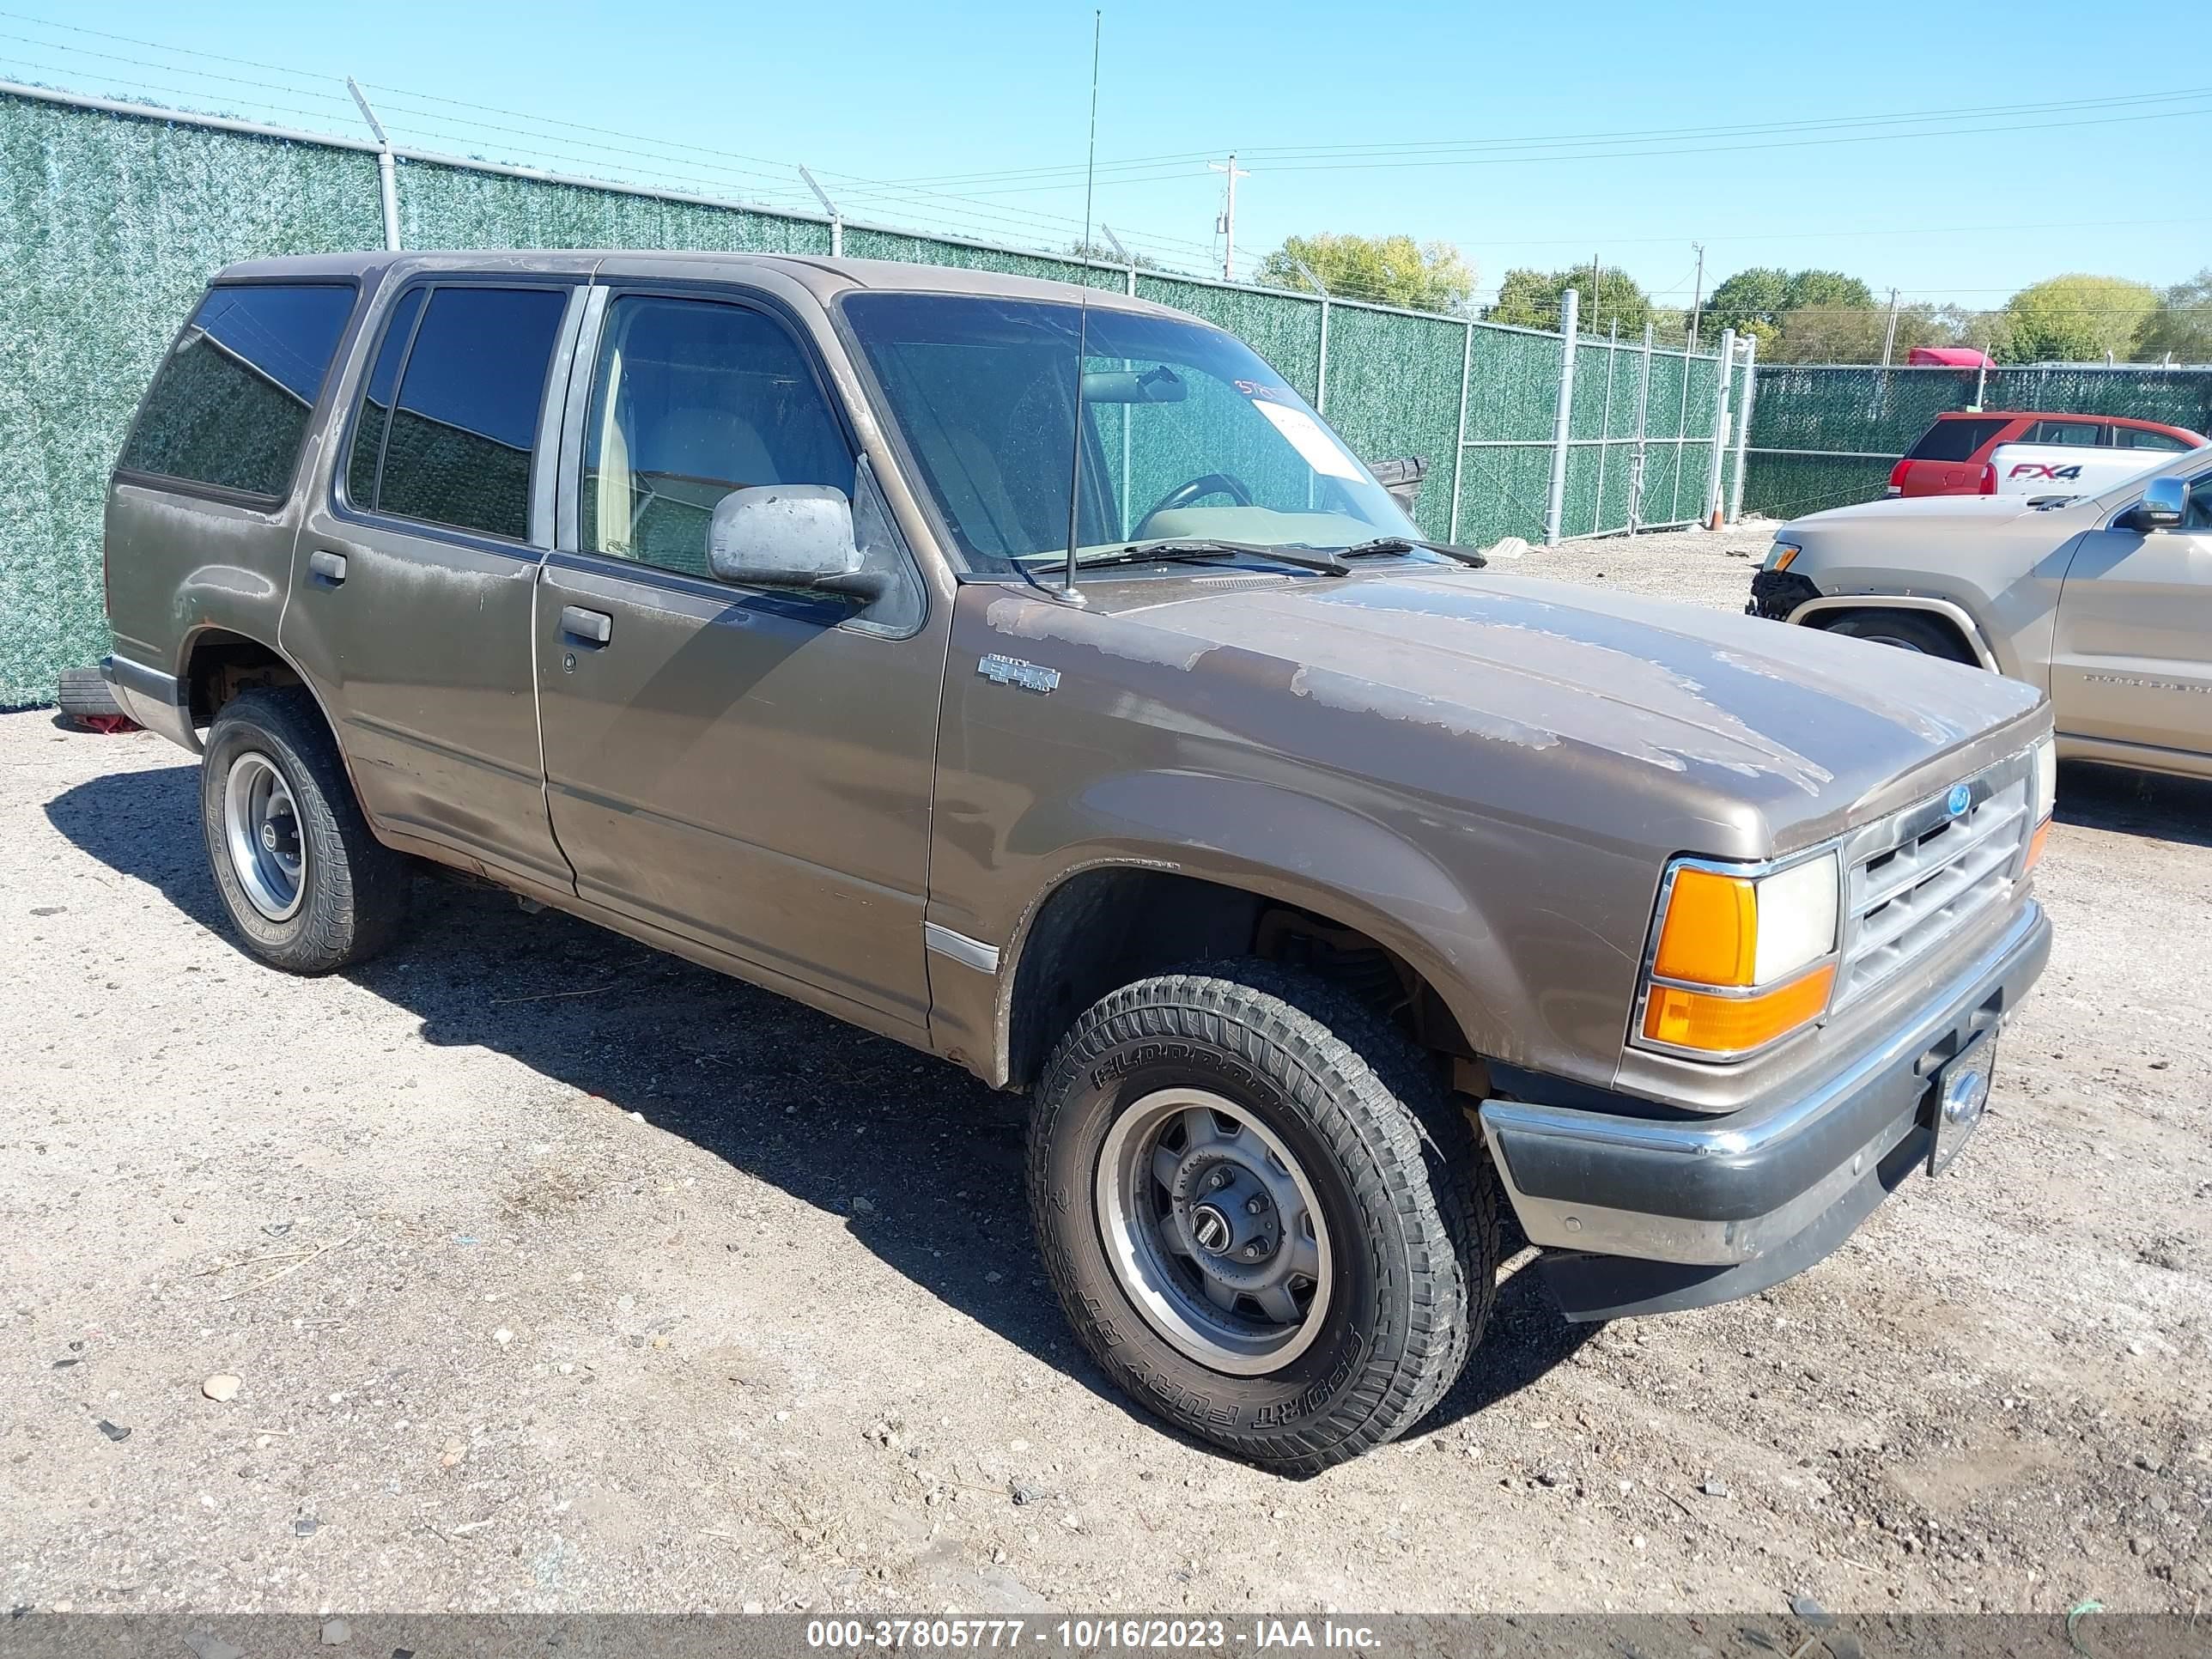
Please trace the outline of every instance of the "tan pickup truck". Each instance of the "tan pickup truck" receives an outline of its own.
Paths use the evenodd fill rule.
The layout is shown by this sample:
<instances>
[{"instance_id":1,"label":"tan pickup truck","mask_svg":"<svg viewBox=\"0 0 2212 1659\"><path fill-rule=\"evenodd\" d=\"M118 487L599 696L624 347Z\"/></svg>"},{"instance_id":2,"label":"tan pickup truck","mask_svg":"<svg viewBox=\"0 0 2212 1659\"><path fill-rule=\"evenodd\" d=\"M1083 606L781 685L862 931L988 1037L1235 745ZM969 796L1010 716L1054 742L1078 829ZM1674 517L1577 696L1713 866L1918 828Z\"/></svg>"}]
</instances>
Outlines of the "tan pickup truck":
<instances>
[{"instance_id":1,"label":"tan pickup truck","mask_svg":"<svg viewBox=\"0 0 2212 1659\"><path fill-rule=\"evenodd\" d=\"M106 514L112 682L136 719L203 755L202 829L223 904L247 950L292 972L340 970L395 939L417 869L442 865L802 1000L1034 1097L1027 1190L1043 1262L1085 1346L1131 1397L1213 1443L1284 1471L1314 1471L1408 1429L1443 1397L1482 1333L1511 1215L1573 1318L1688 1308L1754 1292L1820 1260L1915 1170L1942 1170L1982 1115L1998 1030L2043 966L2050 930L2030 889L2055 777L2045 702L2017 683L1819 635L1518 577L1429 542L1284 379L1226 332L1155 305L980 273L797 258L552 253L372 255L263 261L220 276L156 374L115 471Z\"/></svg>"},{"instance_id":2,"label":"tan pickup truck","mask_svg":"<svg viewBox=\"0 0 2212 1659\"><path fill-rule=\"evenodd\" d=\"M2095 494L1935 497L1880 501L1814 514L1783 526L1753 583L1751 613L1844 634L2003 673L2049 693L2060 755L2185 775L2212 776L2212 449L2170 455Z\"/></svg>"}]
</instances>

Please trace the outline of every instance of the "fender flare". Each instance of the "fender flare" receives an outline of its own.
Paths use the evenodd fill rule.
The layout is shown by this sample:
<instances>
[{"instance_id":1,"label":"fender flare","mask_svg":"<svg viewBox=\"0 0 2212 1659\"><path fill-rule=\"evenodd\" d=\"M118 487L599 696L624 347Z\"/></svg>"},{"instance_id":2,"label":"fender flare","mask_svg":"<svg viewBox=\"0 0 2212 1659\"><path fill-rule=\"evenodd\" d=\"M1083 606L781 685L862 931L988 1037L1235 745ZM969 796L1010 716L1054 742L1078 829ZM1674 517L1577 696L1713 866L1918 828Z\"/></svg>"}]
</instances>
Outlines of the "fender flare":
<instances>
[{"instance_id":1,"label":"fender flare","mask_svg":"<svg viewBox=\"0 0 2212 1659\"><path fill-rule=\"evenodd\" d=\"M1954 601L1926 596L1868 593L1854 595L1829 595L1808 600L1794 608L1786 620L1792 624L1814 625L1814 619L1823 614L1844 611L1886 610L1917 612L1941 617L1959 629L1982 668L2001 675L2004 672L1979 625L1972 614Z\"/></svg>"},{"instance_id":2,"label":"fender flare","mask_svg":"<svg viewBox=\"0 0 2212 1659\"><path fill-rule=\"evenodd\" d=\"M1102 870L1128 870L1185 877L1320 915L1364 934L1405 960L1438 994L1469 1041L1486 1053L1510 1048L1513 1012L1525 994L1478 891L1415 842L1320 799L1246 784L1255 797L1232 815L1202 823L1179 810L1188 804L1172 778L1139 773L1111 780L1120 834L1069 842L1037 872L1036 884L1002 932L988 1007L974 1010L974 1029L988 1043L993 1069L1002 1073L1011 1059L1014 996L1042 915L1069 883ZM1340 846L1358 845L1360 855L1333 867L1358 869L1362 880L1333 879L1279 856L1267 831L1223 835L1224 822L1279 829L1296 822L1308 844L1318 845L1324 820Z\"/></svg>"}]
</instances>

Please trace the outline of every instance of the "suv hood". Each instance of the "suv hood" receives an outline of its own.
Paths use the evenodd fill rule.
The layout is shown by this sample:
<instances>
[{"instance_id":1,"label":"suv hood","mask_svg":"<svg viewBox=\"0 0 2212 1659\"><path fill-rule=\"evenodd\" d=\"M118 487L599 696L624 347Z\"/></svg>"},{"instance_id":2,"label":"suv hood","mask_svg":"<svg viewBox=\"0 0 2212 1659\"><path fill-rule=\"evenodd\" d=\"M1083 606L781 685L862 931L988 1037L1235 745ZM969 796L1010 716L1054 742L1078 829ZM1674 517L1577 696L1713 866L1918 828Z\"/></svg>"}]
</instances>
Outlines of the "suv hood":
<instances>
[{"instance_id":1,"label":"suv hood","mask_svg":"<svg viewBox=\"0 0 2212 1659\"><path fill-rule=\"evenodd\" d=\"M1937 495L1881 499L1809 514L1789 522L1777 532L1777 539L1790 540L1796 532L1910 526L1915 533L1984 531L2026 517L2039 517L2070 507L2088 498L2055 493L2039 495Z\"/></svg>"},{"instance_id":2,"label":"suv hood","mask_svg":"<svg viewBox=\"0 0 2212 1659\"><path fill-rule=\"evenodd\" d=\"M1295 708L1288 719L1237 720L1267 744L1340 772L1425 772L1401 781L1539 819L1579 818L1589 833L1748 858L1789 851L1911 799L2031 740L2040 694L2011 680L1857 641L1680 605L1496 572L1406 570L1234 583L1152 580L1097 585L1088 613L1016 596L992 602L987 620L1001 635L1079 641L1113 656L1188 672L1217 721L1261 691Z\"/></svg>"}]
</instances>

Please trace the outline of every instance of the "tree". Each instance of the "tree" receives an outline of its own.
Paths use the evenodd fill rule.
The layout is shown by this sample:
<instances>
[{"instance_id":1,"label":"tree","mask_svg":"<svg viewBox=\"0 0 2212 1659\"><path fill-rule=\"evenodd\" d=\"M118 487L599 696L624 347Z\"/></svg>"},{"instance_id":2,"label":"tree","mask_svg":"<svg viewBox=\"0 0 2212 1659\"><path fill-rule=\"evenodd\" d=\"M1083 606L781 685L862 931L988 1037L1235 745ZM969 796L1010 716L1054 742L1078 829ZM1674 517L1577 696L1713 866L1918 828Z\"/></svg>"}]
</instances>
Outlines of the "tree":
<instances>
[{"instance_id":1,"label":"tree","mask_svg":"<svg viewBox=\"0 0 2212 1659\"><path fill-rule=\"evenodd\" d=\"M1784 308L1871 309L1876 305L1873 292L1863 281L1833 270L1803 270L1790 276Z\"/></svg>"},{"instance_id":2,"label":"tree","mask_svg":"<svg viewBox=\"0 0 2212 1659\"><path fill-rule=\"evenodd\" d=\"M1309 236L1291 236L1260 262L1255 279L1266 285L1311 292L1312 286L1299 266L1309 266L1332 296L1370 301L1428 311L1461 313L1468 309L1475 284L1475 272L1453 245L1437 240L1419 245L1406 234L1372 238L1349 234L1322 233Z\"/></svg>"},{"instance_id":3,"label":"tree","mask_svg":"<svg viewBox=\"0 0 2212 1659\"><path fill-rule=\"evenodd\" d=\"M1740 334L1756 334L1763 354L1779 332L1782 317L1789 308L1790 275L1778 267L1748 268L1730 276L1713 289L1705 312L1716 331L1733 328Z\"/></svg>"},{"instance_id":4,"label":"tree","mask_svg":"<svg viewBox=\"0 0 2212 1659\"><path fill-rule=\"evenodd\" d=\"M2081 362L2130 356L2138 337L2159 307L2159 294L2148 285L2123 278L2069 273L2036 283L2014 294L2003 308L2002 355L2014 362L2057 361Z\"/></svg>"},{"instance_id":5,"label":"tree","mask_svg":"<svg viewBox=\"0 0 2212 1659\"><path fill-rule=\"evenodd\" d=\"M2147 319L2135 343L2135 356L2141 361L2163 360L2169 353L2175 362L2198 364L2212 362L2212 267L2207 267L2193 277L2166 289L2158 309Z\"/></svg>"},{"instance_id":6,"label":"tree","mask_svg":"<svg viewBox=\"0 0 2212 1659\"><path fill-rule=\"evenodd\" d=\"M1781 361L1872 362L1879 359L1881 331L1877 325L1869 346L1866 315L1876 310L1875 297L1866 283L1838 271L1808 269L1792 273L1778 267L1758 267L1738 272L1717 286L1707 302L1700 331L1712 337L1727 328L1758 337L1761 356Z\"/></svg>"},{"instance_id":7,"label":"tree","mask_svg":"<svg viewBox=\"0 0 2212 1659\"><path fill-rule=\"evenodd\" d=\"M1617 320L1623 337L1638 337L1653 313L1650 298L1622 270L1601 267L1593 295L1590 269L1587 266L1548 272L1522 267L1509 270L1503 280L1498 301L1486 312L1486 320L1528 327L1558 329L1565 291L1574 288L1579 294L1579 326L1584 333L1606 334Z\"/></svg>"}]
</instances>

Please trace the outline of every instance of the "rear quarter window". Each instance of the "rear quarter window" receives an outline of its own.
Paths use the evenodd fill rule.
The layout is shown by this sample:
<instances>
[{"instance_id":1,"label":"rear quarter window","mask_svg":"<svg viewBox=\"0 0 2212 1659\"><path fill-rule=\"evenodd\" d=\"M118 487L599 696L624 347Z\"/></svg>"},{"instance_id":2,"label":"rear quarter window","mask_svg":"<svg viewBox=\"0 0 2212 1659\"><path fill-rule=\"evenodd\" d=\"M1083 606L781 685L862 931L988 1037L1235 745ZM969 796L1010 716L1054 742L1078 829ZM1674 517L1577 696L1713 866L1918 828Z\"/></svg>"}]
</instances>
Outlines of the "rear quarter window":
<instances>
[{"instance_id":1,"label":"rear quarter window","mask_svg":"<svg viewBox=\"0 0 2212 1659\"><path fill-rule=\"evenodd\" d=\"M1996 436L2008 422L1995 419L1971 419L1964 420L1938 420L1908 452L1907 459L1959 462L1968 460L1988 441Z\"/></svg>"},{"instance_id":2,"label":"rear quarter window","mask_svg":"<svg viewBox=\"0 0 2212 1659\"><path fill-rule=\"evenodd\" d=\"M2191 447L2185 441L2170 434L2143 428L2115 425L2112 429L2113 441L2117 447L2146 451L2179 453Z\"/></svg>"},{"instance_id":3,"label":"rear quarter window","mask_svg":"<svg viewBox=\"0 0 2212 1659\"><path fill-rule=\"evenodd\" d=\"M119 468L268 497L287 494L313 410L356 297L350 284L266 285L215 288L207 295L154 378L118 463Z\"/></svg>"}]
</instances>

